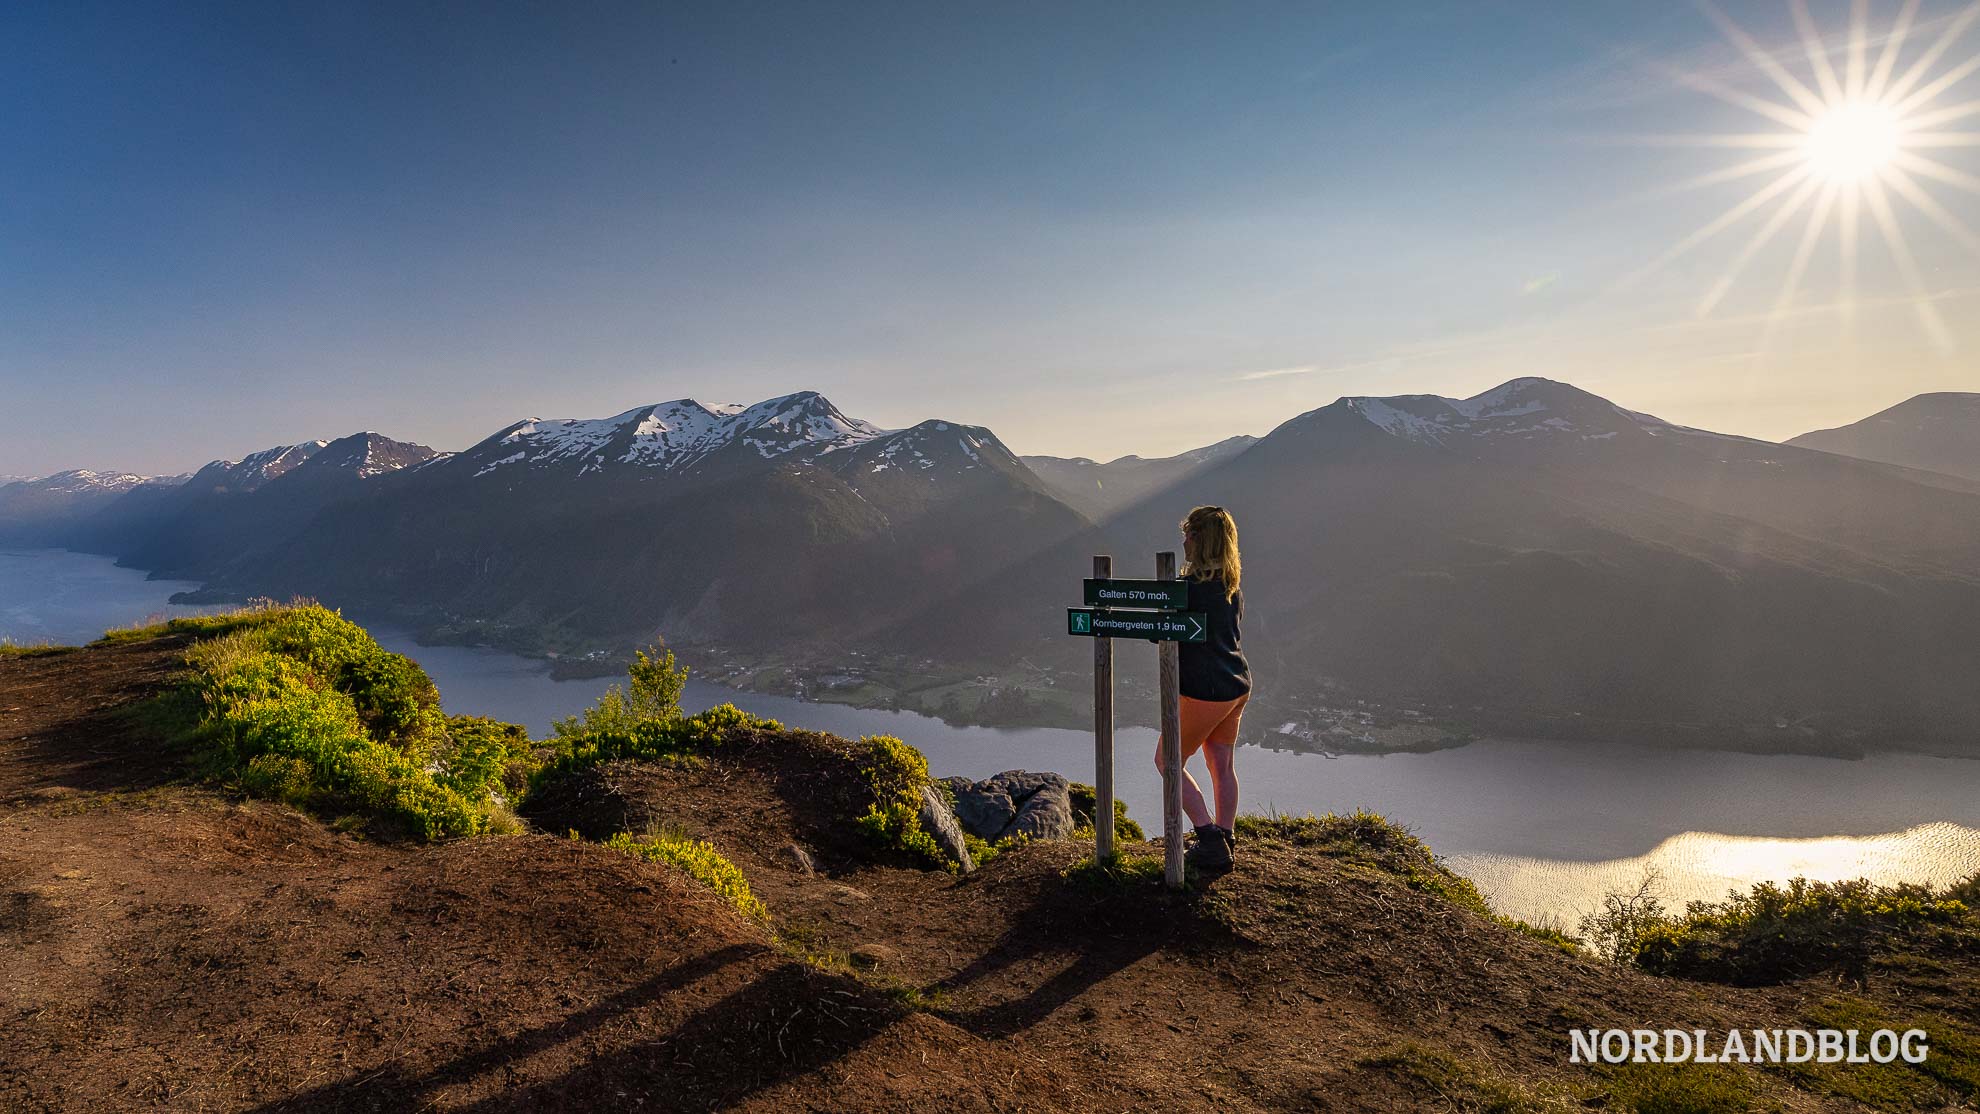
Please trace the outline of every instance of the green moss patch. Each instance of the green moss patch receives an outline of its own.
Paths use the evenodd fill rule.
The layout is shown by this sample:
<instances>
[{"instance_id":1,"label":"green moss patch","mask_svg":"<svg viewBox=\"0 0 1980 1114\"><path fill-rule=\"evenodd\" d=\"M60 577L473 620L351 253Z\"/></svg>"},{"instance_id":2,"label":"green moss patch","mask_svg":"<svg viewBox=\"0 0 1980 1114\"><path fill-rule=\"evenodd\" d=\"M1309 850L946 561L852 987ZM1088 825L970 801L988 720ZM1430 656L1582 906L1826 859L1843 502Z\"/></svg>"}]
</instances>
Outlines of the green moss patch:
<instances>
[{"instance_id":1,"label":"green moss patch","mask_svg":"<svg viewBox=\"0 0 1980 1114\"><path fill-rule=\"evenodd\" d=\"M608 840L604 846L647 861L665 864L680 870L727 901L747 918L759 922L768 922L768 909L751 891L743 872L718 852L712 844L677 834L664 833L640 837L621 832Z\"/></svg>"}]
</instances>

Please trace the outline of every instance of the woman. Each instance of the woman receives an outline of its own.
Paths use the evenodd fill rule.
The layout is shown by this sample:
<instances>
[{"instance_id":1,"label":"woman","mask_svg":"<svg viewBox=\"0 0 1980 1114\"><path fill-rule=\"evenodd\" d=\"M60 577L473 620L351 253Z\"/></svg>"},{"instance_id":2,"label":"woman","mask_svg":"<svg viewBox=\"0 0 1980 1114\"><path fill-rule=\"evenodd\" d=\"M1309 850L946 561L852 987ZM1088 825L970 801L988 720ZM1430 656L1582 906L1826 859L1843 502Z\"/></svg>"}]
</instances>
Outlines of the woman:
<instances>
[{"instance_id":1,"label":"woman","mask_svg":"<svg viewBox=\"0 0 1980 1114\"><path fill-rule=\"evenodd\" d=\"M1218 506L1198 506L1182 522L1185 579L1189 581L1189 610L1206 615L1207 636L1201 643L1182 642L1179 648L1181 754L1186 767L1180 772L1182 804L1198 837L1190 860L1204 869L1228 869L1233 863L1233 829L1239 788L1234 768L1234 753L1241 716L1251 690L1251 678L1240 640L1243 600L1240 588L1241 563L1234 519ZM1199 748L1204 752L1215 804L1208 803L1185 763ZM1156 766L1163 768L1158 744Z\"/></svg>"}]
</instances>

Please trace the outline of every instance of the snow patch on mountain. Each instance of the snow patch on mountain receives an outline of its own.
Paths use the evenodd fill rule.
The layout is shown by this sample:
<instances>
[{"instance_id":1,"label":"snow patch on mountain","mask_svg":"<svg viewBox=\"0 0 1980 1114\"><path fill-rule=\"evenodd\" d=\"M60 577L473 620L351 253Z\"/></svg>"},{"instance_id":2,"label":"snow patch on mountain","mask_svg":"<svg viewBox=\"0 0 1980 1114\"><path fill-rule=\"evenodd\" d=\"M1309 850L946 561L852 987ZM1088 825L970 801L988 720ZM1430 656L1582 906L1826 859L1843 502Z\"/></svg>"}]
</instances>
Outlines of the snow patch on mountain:
<instances>
[{"instance_id":1,"label":"snow patch on mountain","mask_svg":"<svg viewBox=\"0 0 1980 1114\"><path fill-rule=\"evenodd\" d=\"M1626 409L1570 385L1537 377L1515 379L1465 400L1433 395L1363 396L1344 398L1340 404L1393 436L1415 442L1450 447L1482 439L1607 441L1622 435L1721 437L1725 436L1674 424L1656 417Z\"/></svg>"},{"instance_id":2,"label":"snow patch on mountain","mask_svg":"<svg viewBox=\"0 0 1980 1114\"><path fill-rule=\"evenodd\" d=\"M816 392L800 392L751 405L705 404L689 398L638 408L604 419L525 419L496 437L493 444L513 448L508 454L483 461L476 477L518 464L536 466L579 461L579 474L601 471L614 463L671 471L687 468L731 444L745 445L762 458L826 453L869 441L889 431L845 415Z\"/></svg>"}]
</instances>

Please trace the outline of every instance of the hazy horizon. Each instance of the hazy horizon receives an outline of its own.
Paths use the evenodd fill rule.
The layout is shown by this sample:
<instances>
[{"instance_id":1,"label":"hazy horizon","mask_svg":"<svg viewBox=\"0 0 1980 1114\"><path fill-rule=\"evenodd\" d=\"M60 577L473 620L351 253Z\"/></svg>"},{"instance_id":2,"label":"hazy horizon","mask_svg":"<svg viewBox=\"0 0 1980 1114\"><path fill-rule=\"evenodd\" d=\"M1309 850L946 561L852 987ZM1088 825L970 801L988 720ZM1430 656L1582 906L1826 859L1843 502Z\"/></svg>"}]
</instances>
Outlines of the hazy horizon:
<instances>
[{"instance_id":1,"label":"hazy horizon","mask_svg":"<svg viewBox=\"0 0 1980 1114\"><path fill-rule=\"evenodd\" d=\"M521 417L596 417L682 396L744 403L808 388L885 427L938 417L988 426L1019 454L1163 456L1273 425L1345 395L1471 394L1524 374L1559 379L1681 424L1774 440L1852 422L1924 391L1980 390L1980 143L1973 140L1979 37L1958 0L1926 0L1902 43L1888 38L1898 3L1872 3L1853 52L1849 3L1815 2L1812 48L1784 3L1730 7L1751 53L1704 11L1629 4L1427 5L1394 10L1257 7L1242 20L1192 6L1012 6L962 13L913 8L478 9L474 20L380 4L318 9L19 6L0 16L0 135L14 156L1 170L0 475L84 467L171 474L271 446L362 430L456 450ZM1865 193L1854 235L1844 229L1835 165L1810 163L1770 136L1836 87L1881 83L1912 99L1920 144L1889 166L1888 215Z\"/></svg>"}]
</instances>

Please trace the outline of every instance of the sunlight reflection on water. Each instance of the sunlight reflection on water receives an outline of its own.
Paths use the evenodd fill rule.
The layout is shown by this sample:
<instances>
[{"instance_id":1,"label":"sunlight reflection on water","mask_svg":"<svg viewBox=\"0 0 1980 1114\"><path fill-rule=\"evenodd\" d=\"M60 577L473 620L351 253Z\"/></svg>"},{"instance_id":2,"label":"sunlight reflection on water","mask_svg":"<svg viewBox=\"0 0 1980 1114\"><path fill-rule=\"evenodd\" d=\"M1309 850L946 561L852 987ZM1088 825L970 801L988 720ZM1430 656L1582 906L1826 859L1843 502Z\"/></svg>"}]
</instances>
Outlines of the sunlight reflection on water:
<instances>
[{"instance_id":1,"label":"sunlight reflection on water","mask_svg":"<svg viewBox=\"0 0 1980 1114\"><path fill-rule=\"evenodd\" d=\"M1474 879L1499 911L1530 920L1551 914L1566 919L1570 927L1579 914L1596 908L1606 892L1633 889L1648 869L1660 874L1659 895L1667 907L1678 908L1693 900L1722 901L1729 889L1744 889L1761 880L1783 882L1797 875L1822 882L1864 878L1883 883L1906 881L1942 886L1980 872L1980 829L1941 821L1883 835L1798 839L1772 839L1688 831L1665 840L1646 855L1592 862L1578 862L1493 854L1453 855L1447 859L1453 869Z\"/></svg>"}]
</instances>

